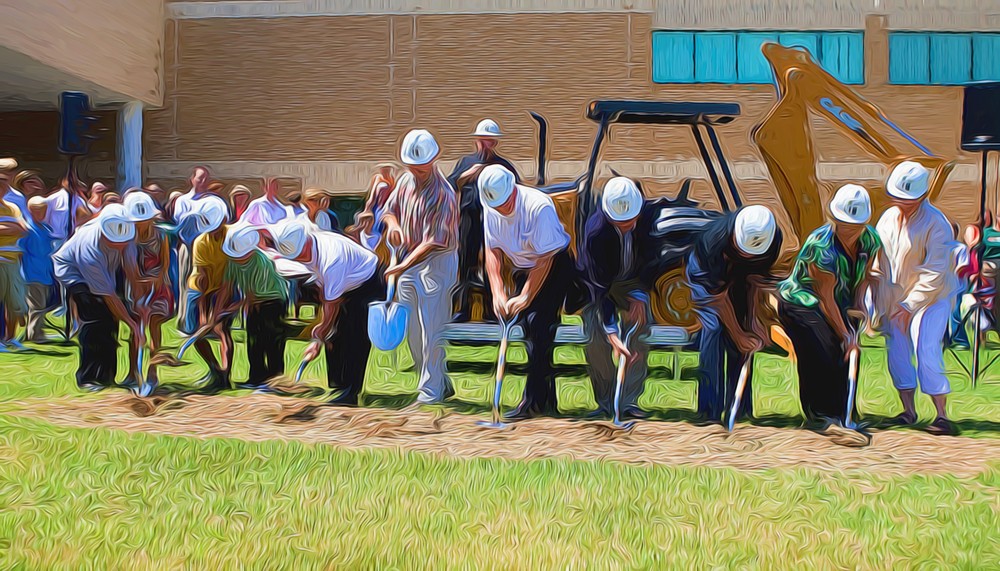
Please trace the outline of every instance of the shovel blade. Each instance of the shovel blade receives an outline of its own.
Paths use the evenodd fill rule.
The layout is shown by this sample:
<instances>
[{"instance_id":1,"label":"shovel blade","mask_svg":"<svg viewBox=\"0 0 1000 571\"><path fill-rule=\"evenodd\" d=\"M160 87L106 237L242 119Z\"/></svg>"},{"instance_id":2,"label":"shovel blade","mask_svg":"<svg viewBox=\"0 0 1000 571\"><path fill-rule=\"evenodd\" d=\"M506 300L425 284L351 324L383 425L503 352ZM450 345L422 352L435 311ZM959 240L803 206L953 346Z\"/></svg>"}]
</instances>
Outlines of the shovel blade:
<instances>
[{"instance_id":1,"label":"shovel blade","mask_svg":"<svg viewBox=\"0 0 1000 571\"><path fill-rule=\"evenodd\" d=\"M397 303L374 302L369 304L368 323L368 334L374 346L383 351L391 351L400 345L405 337L409 313L407 308Z\"/></svg>"}]
</instances>

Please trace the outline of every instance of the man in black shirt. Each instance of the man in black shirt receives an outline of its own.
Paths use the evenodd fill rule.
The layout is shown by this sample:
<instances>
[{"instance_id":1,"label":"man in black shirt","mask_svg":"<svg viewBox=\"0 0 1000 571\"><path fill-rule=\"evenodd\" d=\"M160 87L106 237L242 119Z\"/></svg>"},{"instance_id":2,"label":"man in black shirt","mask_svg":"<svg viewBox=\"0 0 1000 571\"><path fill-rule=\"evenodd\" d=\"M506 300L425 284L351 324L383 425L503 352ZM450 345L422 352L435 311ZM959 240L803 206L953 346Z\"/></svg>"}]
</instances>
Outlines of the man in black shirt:
<instances>
[{"instance_id":1,"label":"man in black shirt","mask_svg":"<svg viewBox=\"0 0 1000 571\"><path fill-rule=\"evenodd\" d=\"M448 180L459 194L460 219L459 228L459 277L456 298L458 311L453 321L466 322L471 319L470 296L472 288L482 292L484 317L492 322L495 318L492 314L492 301L489 290L485 285L480 257L483 249L483 223L482 208L476 183L480 172L485 166L497 164L503 166L515 175L515 180L519 183L516 170L510 162L497 154L495 149L502 134L496 122L490 119L480 121L474 133L476 152L460 159Z\"/></svg>"},{"instance_id":2,"label":"man in black shirt","mask_svg":"<svg viewBox=\"0 0 1000 571\"><path fill-rule=\"evenodd\" d=\"M598 409L596 415L610 416L613 412L617 362L622 355L630 362L622 391L620 408L623 416L642 417L647 416L637 405L646 375L648 347L645 340L651 320L648 294L657 275L655 264L658 252L652 236L653 227L662 208L661 201L645 201L638 186L628 177L615 177L608 181L603 190L601 209L596 209L587 219L577 264L586 292L586 305L582 314L589 339L586 351L589 372ZM624 334L633 326L637 327L627 347L624 342Z\"/></svg>"},{"instance_id":3,"label":"man in black shirt","mask_svg":"<svg viewBox=\"0 0 1000 571\"><path fill-rule=\"evenodd\" d=\"M687 276L701 324L698 405L698 413L707 420L721 421L733 403L740 370L747 359L764 346L768 335L760 319L759 302L763 288L771 277L771 270L780 253L781 237L772 213L765 206L753 205L723 216L707 224L688 257ZM737 418L753 415L750 374Z\"/></svg>"}]
</instances>

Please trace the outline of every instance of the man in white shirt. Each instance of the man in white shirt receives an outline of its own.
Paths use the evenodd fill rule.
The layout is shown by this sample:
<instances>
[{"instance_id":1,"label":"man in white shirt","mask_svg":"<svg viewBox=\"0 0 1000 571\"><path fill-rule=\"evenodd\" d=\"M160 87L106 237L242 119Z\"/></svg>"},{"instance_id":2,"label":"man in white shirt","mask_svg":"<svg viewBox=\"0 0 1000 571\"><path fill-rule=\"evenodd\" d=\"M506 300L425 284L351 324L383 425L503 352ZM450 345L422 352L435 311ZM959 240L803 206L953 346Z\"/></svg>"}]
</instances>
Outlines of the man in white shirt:
<instances>
[{"instance_id":1,"label":"man in white shirt","mask_svg":"<svg viewBox=\"0 0 1000 571\"><path fill-rule=\"evenodd\" d=\"M327 232L332 232L334 228L331 217L328 211L330 199L330 195L326 190L319 188L308 188L302 194L302 203L304 207L301 213L296 216L299 218L308 221L317 230Z\"/></svg>"},{"instance_id":2,"label":"man in white shirt","mask_svg":"<svg viewBox=\"0 0 1000 571\"><path fill-rule=\"evenodd\" d=\"M46 215L45 222L52 230L53 240L57 249L65 242L75 229L91 219L96 213L84 196L86 189L77 182L64 178L62 188L46 196ZM70 216L71 210L73 214L71 221ZM82 187L81 191L75 190Z\"/></svg>"},{"instance_id":3,"label":"man in white shirt","mask_svg":"<svg viewBox=\"0 0 1000 571\"><path fill-rule=\"evenodd\" d=\"M192 170L191 189L176 199L173 204L173 221L178 230L177 262L178 270L179 299L184 300L189 296L188 287L192 270L192 244L198 236L196 219L193 215L199 214L205 206L204 201L211 200L219 200L228 209L223 200L209 192L210 174L207 168L203 166L197 166ZM178 322L184 324L187 320L187 304L181 303L178 308Z\"/></svg>"},{"instance_id":4,"label":"man in white shirt","mask_svg":"<svg viewBox=\"0 0 1000 571\"><path fill-rule=\"evenodd\" d=\"M376 255L343 235L327 232L317 232L305 221L293 219L269 228L279 257L303 264L316 280L321 297L318 320L311 333L312 342L305 351L305 359L314 360L322 349L325 353L329 387L339 392L329 403L346 406L356 406L362 390L371 343L367 333L368 304L381 296L382 288L377 272L378 262Z\"/></svg>"},{"instance_id":5,"label":"man in white shirt","mask_svg":"<svg viewBox=\"0 0 1000 571\"><path fill-rule=\"evenodd\" d=\"M264 180L263 184L264 196L251 201L247 209L240 218L240 222L255 226L266 226L276 224L287 218L295 217L290 207L280 202L278 198L280 186L277 180L269 177Z\"/></svg>"},{"instance_id":6,"label":"man in white shirt","mask_svg":"<svg viewBox=\"0 0 1000 571\"><path fill-rule=\"evenodd\" d=\"M943 345L958 285L954 255L956 243L952 228L945 215L926 200L930 179L929 171L917 162L905 161L894 169L885 185L893 203L877 223L877 230L884 247L884 267L876 268L878 277L873 293L877 324L886 336L889 371L902 403L904 411L892 420L891 424L908 425L916 423L915 394L918 381L923 392L931 396L938 416L927 430L934 434L955 434L956 428L946 417L946 397L951 388L944 372Z\"/></svg>"},{"instance_id":7,"label":"man in white shirt","mask_svg":"<svg viewBox=\"0 0 1000 571\"><path fill-rule=\"evenodd\" d=\"M560 222L553 202L549 196L534 188L516 184L514 174L501 165L490 165L483 169L477 182L484 209L484 223L485 267L492 295L494 313L504 322L517 318L524 324L528 356L528 369L523 397L518 407L507 415L511 420L558 412L553 361L555 333L559 324L559 313L564 301L568 282L573 279L573 268L567 250L571 239ZM520 290L516 295L509 294L504 285L504 275L509 275Z\"/></svg>"}]
</instances>

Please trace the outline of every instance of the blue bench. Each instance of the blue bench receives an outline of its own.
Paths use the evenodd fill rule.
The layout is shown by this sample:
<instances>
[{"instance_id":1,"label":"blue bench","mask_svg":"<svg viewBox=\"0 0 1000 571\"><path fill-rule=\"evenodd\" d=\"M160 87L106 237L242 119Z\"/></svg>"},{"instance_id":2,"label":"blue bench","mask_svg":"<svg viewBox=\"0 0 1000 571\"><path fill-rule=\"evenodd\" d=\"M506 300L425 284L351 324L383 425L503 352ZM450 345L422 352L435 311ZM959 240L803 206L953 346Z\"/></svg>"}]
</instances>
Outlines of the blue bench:
<instances>
[{"instance_id":1,"label":"blue bench","mask_svg":"<svg viewBox=\"0 0 1000 571\"><path fill-rule=\"evenodd\" d=\"M468 345L479 345L498 344L501 336L500 324L486 323L450 323L445 328L443 336L447 342ZM683 328L675 326L653 325L647 338L649 346L653 348L670 348L673 353L672 369L675 380L679 379L678 355L681 349L688 347L695 341L693 335ZM584 344L589 341L581 324L564 324L559 326L555 340L556 344ZM522 326L517 325L512 328L510 340L514 342L525 341Z\"/></svg>"}]
</instances>

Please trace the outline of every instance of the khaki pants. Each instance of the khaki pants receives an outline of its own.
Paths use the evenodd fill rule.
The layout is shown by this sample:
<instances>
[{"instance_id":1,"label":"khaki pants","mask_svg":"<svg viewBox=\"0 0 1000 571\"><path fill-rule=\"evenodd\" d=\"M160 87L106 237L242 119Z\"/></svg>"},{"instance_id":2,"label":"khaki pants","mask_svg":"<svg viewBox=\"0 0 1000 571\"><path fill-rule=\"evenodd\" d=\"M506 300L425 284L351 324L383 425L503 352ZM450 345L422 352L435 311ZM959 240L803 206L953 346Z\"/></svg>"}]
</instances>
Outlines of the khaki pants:
<instances>
[{"instance_id":1,"label":"khaki pants","mask_svg":"<svg viewBox=\"0 0 1000 571\"><path fill-rule=\"evenodd\" d=\"M24 316L27 312L26 296L24 280L21 272L20 261L0 260L0 302L5 307L7 320L16 319Z\"/></svg>"},{"instance_id":2,"label":"khaki pants","mask_svg":"<svg viewBox=\"0 0 1000 571\"><path fill-rule=\"evenodd\" d=\"M422 403L433 403L443 400L452 387L447 374L444 342L441 337L445 325L451 320L452 308L452 297L456 287L458 270L458 257L455 251L431 255L399 276L397 290L397 297L400 303L408 307L409 313L407 339L415 367L419 375L418 401Z\"/></svg>"},{"instance_id":3,"label":"khaki pants","mask_svg":"<svg viewBox=\"0 0 1000 571\"><path fill-rule=\"evenodd\" d=\"M613 413L614 397L617 381L617 364L613 358L612 349L609 343L596 307L590 304L583 312L584 325L589 339L585 351L589 375L591 379L595 400L600 411L609 415ZM648 314L646 325L633 333L628 345L629 350L639 355L637 361L628 366L623 384L620 402L620 410L638 406L638 399L642 395L648 370L647 360L649 347L646 340L652 318Z\"/></svg>"},{"instance_id":4,"label":"khaki pants","mask_svg":"<svg viewBox=\"0 0 1000 571\"><path fill-rule=\"evenodd\" d=\"M28 283L27 289L28 317L26 331L26 340L36 342L45 341L44 327L46 314L50 308L49 305L50 291L52 286L35 283Z\"/></svg>"}]
</instances>

